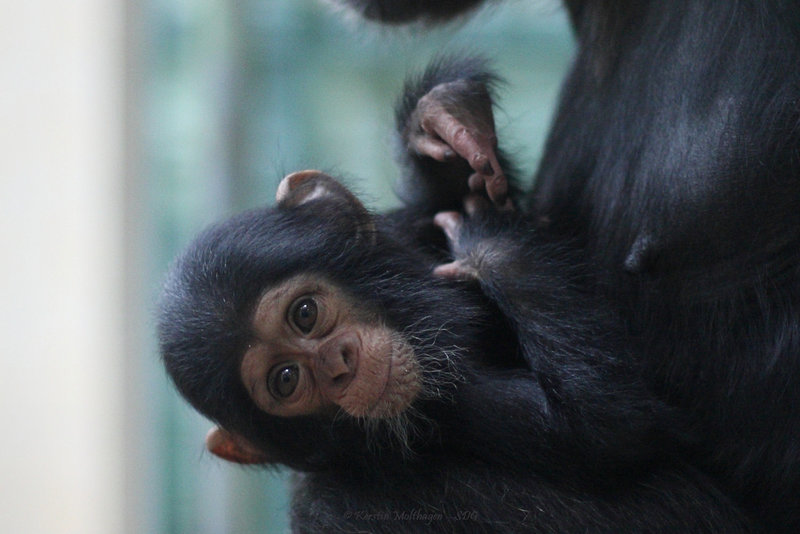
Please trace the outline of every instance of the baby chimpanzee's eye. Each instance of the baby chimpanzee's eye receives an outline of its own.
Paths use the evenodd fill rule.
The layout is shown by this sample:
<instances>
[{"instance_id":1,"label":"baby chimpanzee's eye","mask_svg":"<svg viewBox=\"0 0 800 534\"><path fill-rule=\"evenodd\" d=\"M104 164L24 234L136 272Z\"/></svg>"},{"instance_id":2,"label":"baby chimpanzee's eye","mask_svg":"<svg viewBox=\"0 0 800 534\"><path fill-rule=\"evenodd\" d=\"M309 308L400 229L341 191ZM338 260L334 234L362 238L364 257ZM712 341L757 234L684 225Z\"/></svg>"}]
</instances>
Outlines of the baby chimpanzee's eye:
<instances>
[{"instance_id":1,"label":"baby chimpanzee's eye","mask_svg":"<svg viewBox=\"0 0 800 534\"><path fill-rule=\"evenodd\" d=\"M312 330L316 322L318 312L317 305L314 299L310 297L303 297L296 302L292 307L289 314L290 322L303 334L309 334Z\"/></svg>"},{"instance_id":2,"label":"baby chimpanzee's eye","mask_svg":"<svg viewBox=\"0 0 800 534\"><path fill-rule=\"evenodd\" d=\"M271 394L277 399L285 399L291 396L294 392L299 382L300 370L297 364L292 363L288 364L282 364L274 367L270 373L268 379L268 387Z\"/></svg>"}]
</instances>

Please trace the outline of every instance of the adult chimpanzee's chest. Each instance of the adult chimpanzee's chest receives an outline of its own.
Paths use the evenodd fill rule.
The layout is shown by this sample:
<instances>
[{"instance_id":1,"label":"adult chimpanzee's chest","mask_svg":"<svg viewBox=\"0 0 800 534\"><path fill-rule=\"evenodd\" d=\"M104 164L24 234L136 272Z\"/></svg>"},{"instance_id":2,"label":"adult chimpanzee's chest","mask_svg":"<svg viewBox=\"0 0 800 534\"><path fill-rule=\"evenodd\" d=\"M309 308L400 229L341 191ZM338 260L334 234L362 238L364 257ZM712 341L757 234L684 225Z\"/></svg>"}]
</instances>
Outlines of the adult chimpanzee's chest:
<instances>
[{"instance_id":1,"label":"adult chimpanzee's chest","mask_svg":"<svg viewBox=\"0 0 800 534\"><path fill-rule=\"evenodd\" d=\"M800 145L800 76L784 66L797 63L797 47L791 27L769 15L736 3L695 2L679 10L643 3L637 10L604 22L583 20L578 27L578 41L595 41L596 46L582 46L566 86L539 172L534 199L539 209L552 223L585 231L593 250L607 265L637 272L709 265L742 253L763 258L774 256L798 239L799 217L791 207L800 197L800 167L796 148Z\"/></svg>"}]
</instances>

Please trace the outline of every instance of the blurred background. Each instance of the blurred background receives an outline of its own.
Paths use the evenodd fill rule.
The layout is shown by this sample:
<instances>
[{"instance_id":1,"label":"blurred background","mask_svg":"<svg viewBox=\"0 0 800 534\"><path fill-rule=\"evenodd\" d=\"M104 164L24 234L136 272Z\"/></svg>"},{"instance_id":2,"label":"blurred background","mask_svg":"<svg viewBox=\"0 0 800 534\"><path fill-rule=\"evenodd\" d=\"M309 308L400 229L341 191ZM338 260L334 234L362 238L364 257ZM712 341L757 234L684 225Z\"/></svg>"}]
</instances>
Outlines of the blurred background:
<instances>
[{"instance_id":1,"label":"blurred background","mask_svg":"<svg viewBox=\"0 0 800 534\"><path fill-rule=\"evenodd\" d=\"M435 31L388 31L340 16L318 0L93 0L4 2L0 5L0 368L0 531L11 533L286 533L288 473L282 470L256 471L223 464L204 452L203 437L210 426L175 394L159 363L153 332L153 314L161 280L170 260L201 228L222 217L271 200L280 177L293 170L319 168L338 173L376 210L394 205L391 184L397 177L391 154L392 107L406 71L419 70L437 51L469 49L489 56L506 79L497 120L501 136L529 177L535 170L562 77L574 47L563 10L553 0L513 0L494 4L470 18Z\"/></svg>"}]
</instances>

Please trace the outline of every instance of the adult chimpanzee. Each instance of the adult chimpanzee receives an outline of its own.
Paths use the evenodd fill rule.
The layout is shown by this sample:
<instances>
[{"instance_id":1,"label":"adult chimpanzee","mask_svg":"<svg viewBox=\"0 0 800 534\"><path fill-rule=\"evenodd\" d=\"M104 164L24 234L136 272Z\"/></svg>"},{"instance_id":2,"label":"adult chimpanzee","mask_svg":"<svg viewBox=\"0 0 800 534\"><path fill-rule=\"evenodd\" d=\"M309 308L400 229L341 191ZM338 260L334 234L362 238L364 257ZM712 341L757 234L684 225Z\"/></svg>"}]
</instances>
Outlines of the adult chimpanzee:
<instances>
[{"instance_id":1,"label":"adult chimpanzee","mask_svg":"<svg viewBox=\"0 0 800 534\"><path fill-rule=\"evenodd\" d=\"M788 0L638 0L565 0L578 40L578 53L566 83L530 200L545 224L580 238L614 300L618 300L633 329L647 340L646 375L661 398L691 417L697 444L693 459L727 486L748 509L775 531L800 532L800 233L800 49L800 3ZM391 23L418 20L433 22L467 11L479 1L418 2L411 0L339 0L370 18Z\"/></svg>"},{"instance_id":2,"label":"adult chimpanzee","mask_svg":"<svg viewBox=\"0 0 800 534\"><path fill-rule=\"evenodd\" d=\"M407 89L396 113L408 176L404 208L384 216L371 215L351 193L332 178L315 170L295 173L281 181L277 207L246 212L203 233L176 263L166 283L160 320L160 342L165 364L180 391L196 408L220 425L208 436L207 447L221 457L241 463L283 463L303 473L294 492L292 519L294 532L743 532L750 528L738 509L700 472L669 456L682 439L679 419L648 393L617 317L596 294L578 248L544 230L534 232L528 219L513 209L514 192L503 172L505 159L496 151L489 87L493 78L474 59L437 63ZM446 239L435 224L447 229L456 260L444 265ZM471 188L487 193L467 198L469 217L441 210L460 209ZM486 209L492 199L499 209Z\"/></svg>"}]
</instances>

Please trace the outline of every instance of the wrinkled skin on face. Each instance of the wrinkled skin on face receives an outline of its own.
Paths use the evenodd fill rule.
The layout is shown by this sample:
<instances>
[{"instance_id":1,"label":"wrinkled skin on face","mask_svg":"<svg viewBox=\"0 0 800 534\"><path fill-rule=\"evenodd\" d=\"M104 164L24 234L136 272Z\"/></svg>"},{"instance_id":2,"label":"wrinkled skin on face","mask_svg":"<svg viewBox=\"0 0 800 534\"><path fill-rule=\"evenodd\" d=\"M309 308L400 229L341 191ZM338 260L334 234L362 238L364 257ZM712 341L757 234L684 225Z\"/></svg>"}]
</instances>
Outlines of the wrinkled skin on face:
<instances>
[{"instance_id":1,"label":"wrinkled skin on face","mask_svg":"<svg viewBox=\"0 0 800 534\"><path fill-rule=\"evenodd\" d=\"M258 304L253 317L252 327L255 338L245 352L241 366L241 379L252 399L261 410L276 416L289 417L319 413L334 413L339 409L354 417L382 418L398 415L410 405L420 388L418 369L413 350L399 335L367 314L359 314L357 305L353 303L334 285L308 275L299 275L264 293Z\"/></svg>"}]
</instances>

